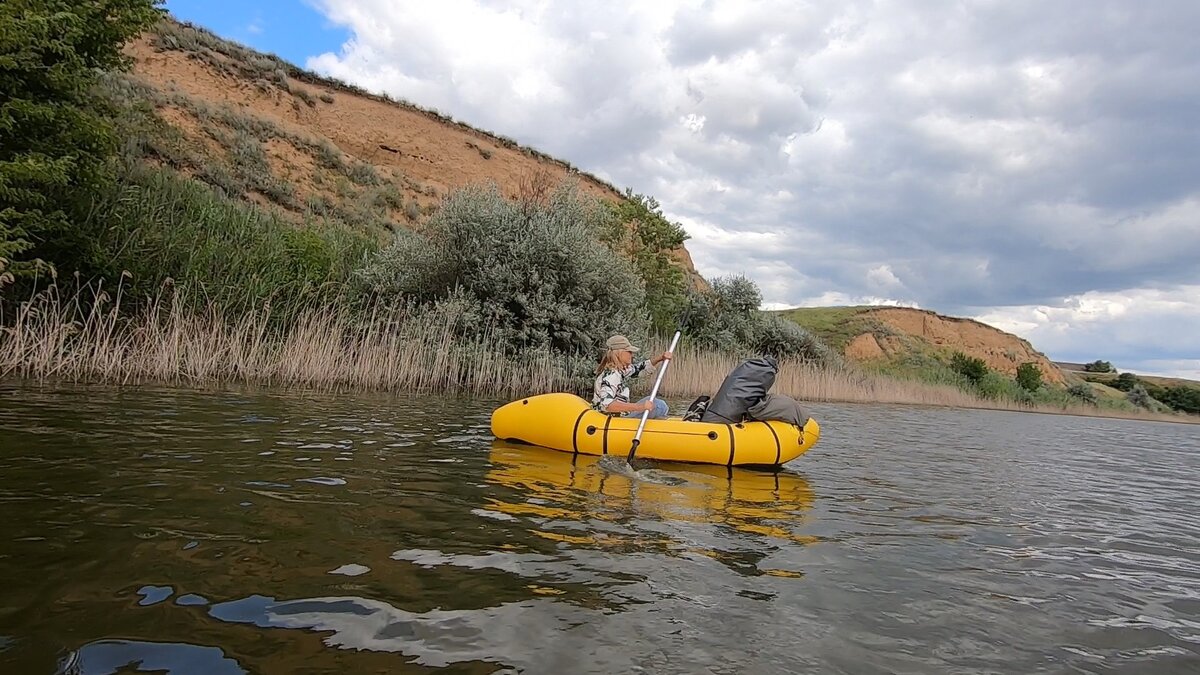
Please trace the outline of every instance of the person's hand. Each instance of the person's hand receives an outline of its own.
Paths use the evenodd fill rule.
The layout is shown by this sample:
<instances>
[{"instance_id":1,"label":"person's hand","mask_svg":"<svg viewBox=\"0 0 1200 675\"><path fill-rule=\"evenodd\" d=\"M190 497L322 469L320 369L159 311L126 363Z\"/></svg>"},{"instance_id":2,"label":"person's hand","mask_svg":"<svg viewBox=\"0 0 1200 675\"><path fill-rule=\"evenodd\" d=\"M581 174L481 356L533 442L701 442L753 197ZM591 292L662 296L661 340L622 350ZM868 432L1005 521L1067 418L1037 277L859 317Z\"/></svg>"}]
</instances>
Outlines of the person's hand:
<instances>
[{"instance_id":1,"label":"person's hand","mask_svg":"<svg viewBox=\"0 0 1200 675\"><path fill-rule=\"evenodd\" d=\"M671 359L673 355L671 351L664 351L657 359L658 365L665 361Z\"/></svg>"},{"instance_id":2,"label":"person's hand","mask_svg":"<svg viewBox=\"0 0 1200 675\"><path fill-rule=\"evenodd\" d=\"M642 408L645 412L652 412L655 406L653 401L647 401L643 404Z\"/></svg>"}]
</instances>

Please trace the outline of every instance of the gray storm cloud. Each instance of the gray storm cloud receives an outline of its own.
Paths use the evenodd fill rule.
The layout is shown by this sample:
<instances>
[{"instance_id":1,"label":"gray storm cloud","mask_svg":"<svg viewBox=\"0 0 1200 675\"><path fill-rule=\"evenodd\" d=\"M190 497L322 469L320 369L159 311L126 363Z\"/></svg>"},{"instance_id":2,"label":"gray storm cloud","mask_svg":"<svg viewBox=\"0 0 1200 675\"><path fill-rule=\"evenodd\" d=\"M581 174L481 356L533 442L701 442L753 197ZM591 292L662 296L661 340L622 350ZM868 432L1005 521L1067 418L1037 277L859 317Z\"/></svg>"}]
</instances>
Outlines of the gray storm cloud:
<instances>
[{"instance_id":1,"label":"gray storm cloud","mask_svg":"<svg viewBox=\"0 0 1200 675\"><path fill-rule=\"evenodd\" d=\"M309 67L411 100L549 152L620 185L653 195L694 234L688 248L705 276L744 272L760 284L769 303L800 305L834 292L845 298L883 298L952 313L986 314L994 308L1042 305L1069 308L1065 299L1087 293L1179 288L1200 282L1200 133L1200 44L1190 30L1200 24L1200 2L941 2L689 3L608 3L601 7L547 2L458 2L438 4L384 0L320 0L324 13L354 35L339 53L315 56ZM1200 328L1200 297L1181 314ZM756 233L773 233L769 246Z\"/></svg>"}]
</instances>

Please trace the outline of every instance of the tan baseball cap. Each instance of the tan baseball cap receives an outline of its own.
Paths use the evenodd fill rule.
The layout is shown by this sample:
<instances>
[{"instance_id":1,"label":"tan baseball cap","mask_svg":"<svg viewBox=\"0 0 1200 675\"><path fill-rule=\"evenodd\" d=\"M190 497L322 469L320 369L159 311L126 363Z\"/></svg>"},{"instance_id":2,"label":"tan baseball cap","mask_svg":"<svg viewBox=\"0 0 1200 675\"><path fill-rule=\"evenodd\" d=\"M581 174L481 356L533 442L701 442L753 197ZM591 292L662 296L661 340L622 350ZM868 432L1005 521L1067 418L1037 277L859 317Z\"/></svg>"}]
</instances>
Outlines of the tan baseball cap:
<instances>
[{"instance_id":1,"label":"tan baseball cap","mask_svg":"<svg viewBox=\"0 0 1200 675\"><path fill-rule=\"evenodd\" d=\"M627 350L631 352L638 352L641 350L632 344L628 339L628 338L622 335L615 335L606 340L606 348L610 350Z\"/></svg>"}]
</instances>

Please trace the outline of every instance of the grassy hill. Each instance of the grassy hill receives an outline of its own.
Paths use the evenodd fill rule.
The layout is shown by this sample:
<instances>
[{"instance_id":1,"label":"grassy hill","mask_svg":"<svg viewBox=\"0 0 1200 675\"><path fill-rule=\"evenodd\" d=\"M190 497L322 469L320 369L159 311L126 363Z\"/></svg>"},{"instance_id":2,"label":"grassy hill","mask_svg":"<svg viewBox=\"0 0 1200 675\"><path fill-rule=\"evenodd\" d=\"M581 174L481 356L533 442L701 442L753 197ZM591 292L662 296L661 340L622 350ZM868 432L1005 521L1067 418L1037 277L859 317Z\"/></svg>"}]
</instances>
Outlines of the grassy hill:
<instances>
[{"instance_id":1,"label":"grassy hill","mask_svg":"<svg viewBox=\"0 0 1200 675\"><path fill-rule=\"evenodd\" d=\"M780 311L780 315L813 332L852 361L878 369L909 373L926 370L949 363L955 351L980 359L990 368L1005 375L1014 376L1022 363L1035 363L1045 381L1062 385L1066 380L1064 374L1048 359L1023 339L974 320L945 316L930 311L896 307L852 306L837 307L800 308Z\"/></svg>"},{"instance_id":2,"label":"grassy hill","mask_svg":"<svg viewBox=\"0 0 1200 675\"><path fill-rule=\"evenodd\" d=\"M168 17L124 49L133 60L130 72L108 74L102 82L103 95L124 111L122 126L128 156L208 184L222 196L258 206L299 227L336 228L381 246L398 230L415 228L436 209L447 194L462 186L491 182L510 198L544 196L562 181L575 181L582 193L616 204L632 196L605 181L514 140L472 127L437 111L382 96L301 69L278 58L223 39L206 30ZM666 251L692 288L708 287L681 244Z\"/></svg>"},{"instance_id":3,"label":"grassy hill","mask_svg":"<svg viewBox=\"0 0 1200 675\"><path fill-rule=\"evenodd\" d=\"M802 326L843 355L848 360L869 371L895 377L968 387L983 395L1032 400L1056 398L1090 400L1103 407L1126 410L1133 409L1130 390L1137 384L1145 390L1144 407L1157 412L1173 409L1194 414L1200 411L1200 383L1178 378L1138 376L1136 381L1118 381L1118 374L1084 372L1083 365L1051 361L1026 340L974 320L944 316L931 311L889 307L865 306L792 308L775 313ZM1029 363L1035 365L1045 386L1030 392L1013 385L1020 366ZM978 379L963 377L962 356L977 360L988 372Z\"/></svg>"},{"instance_id":4,"label":"grassy hill","mask_svg":"<svg viewBox=\"0 0 1200 675\"><path fill-rule=\"evenodd\" d=\"M184 291L193 306L212 304L234 313L270 300L275 310L312 302L359 301L348 288L369 258L409 234L422 236L449 196L491 185L504 200L546 207L563 186L606 213L589 232L632 264L645 289L647 312L660 324L688 290L711 291L692 263L680 225L666 221L653 198L625 191L542 152L427 109L320 76L166 16L104 48L114 55L94 66L76 68L77 84L54 91L41 70L33 66L11 70L11 90L39 111L20 114L22 127L0 125L5 147L0 163L0 275L15 270L91 283L119 284L128 306L169 286ZM19 63L38 64L63 49L38 37L37 25L76 20L95 27L115 18L105 6L83 5L73 10L0 13L6 32L23 51ZM25 277L0 276L0 289L11 286L0 302L11 302L41 286ZM97 141L87 176L55 175L77 165L80 137ZM16 212L33 225L10 227L6 200L13 195L25 201ZM36 148L14 142L18 137L37 138L41 131L49 138ZM98 27L96 40L81 39L78 50L107 41ZM51 219L41 217L45 203L62 207ZM122 54L129 67L114 67Z\"/></svg>"},{"instance_id":5,"label":"grassy hill","mask_svg":"<svg viewBox=\"0 0 1200 675\"><path fill-rule=\"evenodd\" d=\"M1068 374L1094 383L1107 384L1115 381L1119 375L1117 371L1106 373L1084 371L1083 364L1063 362L1054 362L1058 367ZM1179 386L1200 388L1200 381L1183 378L1137 374L1137 379L1162 387L1170 387Z\"/></svg>"},{"instance_id":6,"label":"grassy hill","mask_svg":"<svg viewBox=\"0 0 1200 675\"><path fill-rule=\"evenodd\" d=\"M887 328L882 322L871 318L868 313L877 308L872 306L840 306L836 307L818 307L778 310L774 313L792 321L812 332L830 346L843 354L850 341L864 333L873 333L887 334Z\"/></svg>"},{"instance_id":7,"label":"grassy hill","mask_svg":"<svg viewBox=\"0 0 1200 675\"><path fill-rule=\"evenodd\" d=\"M138 374L159 378L311 378L335 384L352 379L366 386L404 386L494 388L582 382L597 341L617 331L645 341L686 313L714 324L711 308L741 330L725 348L756 348L761 320L754 305L727 305L693 268L680 224L667 221L654 198L617 188L544 153L429 110L330 80L160 14L151 0L116 3L71 3L0 3L0 26L10 63L1 70L0 197L0 374L128 380ZM437 345L436 369L412 368L414 351ZM795 330L771 335L775 348L808 349ZM353 345L378 355L368 363L355 356ZM382 362L410 365L378 369Z\"/></svg>"}]
</instances>

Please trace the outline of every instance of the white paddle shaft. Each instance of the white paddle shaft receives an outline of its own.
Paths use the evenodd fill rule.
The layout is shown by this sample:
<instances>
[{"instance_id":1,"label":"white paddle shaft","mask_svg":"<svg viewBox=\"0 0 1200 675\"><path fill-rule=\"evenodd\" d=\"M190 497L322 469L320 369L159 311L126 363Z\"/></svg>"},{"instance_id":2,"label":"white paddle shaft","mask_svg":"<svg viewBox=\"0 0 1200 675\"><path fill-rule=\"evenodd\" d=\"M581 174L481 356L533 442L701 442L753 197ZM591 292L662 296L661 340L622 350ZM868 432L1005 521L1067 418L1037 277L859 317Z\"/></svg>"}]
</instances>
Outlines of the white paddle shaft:
<instances>
[{"instance_id":1,"label":"white paddle shaft","mask_svg":"<svg viewBox=\"0 0 1200 675\"><path fill-rule=\"evenodd\" d=\"M650 400L653 405L660 384L670 363L670 359L666 359L663 363L661 368L658 373L650 394ZM640 442L640 437L649 414L650 410L644 410L634 440L635 445ZM682 332L677 330L674 335L668 351L673 353Z\"/></svg>"}]
</instances>

